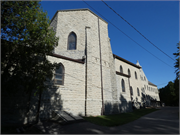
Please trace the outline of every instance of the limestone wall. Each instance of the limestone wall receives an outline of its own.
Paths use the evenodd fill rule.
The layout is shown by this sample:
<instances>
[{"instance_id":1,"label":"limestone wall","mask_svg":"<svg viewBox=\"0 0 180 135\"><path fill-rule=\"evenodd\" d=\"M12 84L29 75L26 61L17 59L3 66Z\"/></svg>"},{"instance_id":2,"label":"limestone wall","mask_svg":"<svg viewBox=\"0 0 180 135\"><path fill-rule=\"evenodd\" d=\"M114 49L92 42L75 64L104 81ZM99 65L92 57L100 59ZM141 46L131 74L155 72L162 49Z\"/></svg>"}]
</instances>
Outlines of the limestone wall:
<instances>
[{"instance_id":1,"label":"limestone wall","mask_svg":"<svg viewBox=\"0 0 180 135\"><path fill-rule=\"evenodd\" d=\"M48 59L53 62L62 63L64 67L64 85L55 85L55 87L51 88L43 94L42 99L44 105L42 107L41 105L41 110L45 111L44 112L48 111L57 110L64 110L68 112L72 112L73 114L77 115L81 114L84 115L84 111L85 95L85 65L80 63L73 62L68 60L60 59L62 58L57 58L50 56L48 56ZM47 108L47 106L50 106L50 108ZM46 101L49 100L49 102Z\"/></svg>"},{"instance_id":2,"label":"limestone wall","mask_svg":"<svg viewBox=\"0 0 180 135\"><path fill-rule=\"evenodd\" d=\"M116 75L117 83L117 88L118 92L117 93L118 99L120 104L119 105L121 114L123 112L125 112L132 111L132 107L130 95L129 80L130 79L124 76L118 75ZM123 78L125 85L125 92L122 91L122 89L121 82Z\"/></svg>"},{"instance_id":3,"label":"limestone wall","mask_svg":"<svg viewBox=\"0 0 180 135\"><path fill-rule=\"evenodd\" d=\"M101 82L103 86L103 94L104 102L112 105L117 102L117 92L116 83L115 70L112 53L108 35L108 26L106 22L93 13L88 10L72 10L70 11L59 11L56 15L58 19L57 23L56 36L59 37L59 42L58 47L55 48L55 53L58 54L75 59L82 59L85 53L85 47L87 44L87 55L86 59L87 63L87 102L86 109L87 115L100 115L102 107L102 99ZM77 50L67 50L68 34L73 31L77 36ZM101 55L102 69L102 83L101 80L101 72L100 59L100 55ZM74 65L72 66L69 65L69 68L74 68ZM86 62L83 68L85 71ZM63 100L69 100L67 97ZM69 74L68 70L64 71ZM74 81L70 84L74 85ZM83 83L79 82L79 86ZM101 47L101 54L100 53L100 45ZM62 96L66 95L64 92ZM84 78L81 78L84 82ZM84 86L82 89L85 90ZM87 29L86 27L91 27ZM72 89L75 90L75 87ZM56 24L54 23L52 26ZM76 97L76 95L73 96Z\"/></svg>"},{"instance_id":4,"label":"limestone wall","mask_svg":"<svg viewBox=\"0 0 180 135\"><path fill-rule=\"evenodd\" d=\"M158 90L157 86L156 86L149 84L147 77L146 78L145 74L141 68L140 71L141 74L140 75L142 84L142 88L141 89L143 90L143 94L144 94L146 98L145 97L146 101L146 105L149 106L150 106L151 102L149 101L152 100L160 101L159 96Z\"/></svg>"},{"instance_id":5,"label":"limestone wall","mask_svg":"<svg viewBox=\"0 0 180 135\"><path fill-rule=\"evenodd\" d=\"M87 24L87 19L86 12L88 11L68 11L70 12L63 11L59 11L57 14L58 22L57 20L57 25L56 36L59 37L59 41L58 46L55 50L56 55L57 54L61 54L61 55L76 59L82 59L83 54L84 56L85 42L85 27ZM77 38L77 46L76 50L67 50L68 38L68 37L71 32L73 32L76 34Z\"/></svg>"},{"instance_id":6,"label":"limestone wall","mask_svg":"<svg viewBox=\"0 0 180 135\"><path fill-rule=\"evenodd\" d=\"M87 11L86 14L88 17L88 24L85 24L91 28L89 29L87 29L87 115L100 115L101 113L102 104L101 87L101 82L100 63L100 56L99 47L98 28L98 18L91 13L92 12Z\"/></svg>"},{"instance_id":7,"label":"limestone wall","mask_svg":"<svg viewBox=\"0 0 180 135\"><path fill-rule=\"evenodd\" d=\"M56 32L56 36L60 38L57 46L54 51L57 54L65 56L70 58L77 59L81 59L85 54L85 48L87 45L87 53L86 57L85 64L77 63L59 58L49 57L50 62L60 62L64 65L65 69L65 76L64 85L59 85L56 89L47 91L43 98L44 107L42 106L41 110L45 110L62 109L75 114L81 114L94 115L100 115L102 110L102 84L103 86L103 100L105 109L103 113L107 114L129 111L132 109L130 90L130 85L133 89L133 93L132 100L138 103L143 102L142 94L146 95L145 86L149 85L148 84L148 80L144 81L143 82L141 78L145 76L144 72L140 69L118 59L114 59L112 52L109 38L108 33L108 24L92 12L86 9L76 10L59 11L56 15L52 21L51 25ZM76 50L67 50L68 36L72 32L76 33L77 38L77 45ZM128 74L128 69L130 69L131 77L129 78L120 75L116 75L116 71L118 71L121 64L125 73L123 74ZM123 78L125 82L126 92L123 93L121 87L121 81ZM87 100L85 97L86 83L87 85ZM87 83L85 79L86 73L86 65L87 67ZM139 88L140 96L137 95L137 88ZM59 104L54 106L53 109L52 106L55 102ZM137 74L138 79L135 79L135 71ZM48 92L50 101L44 99L48 98ZM102 82L101 79L101 67L102 69ZM47 105L51 108L45 109Z\"/></svg>"},{"instance_id":8,"label":"limestone wall","mask_svg":"<svg viewBox=\"0 0 180 135\"><path fill-rule=\"evenodd\" d=\"M130 97L132 97L132 100L135 104L136 108L140 108L140 105L143 105L143 103L146 103L146 106L150 106L151 102L150 103L150 98L151 100L153 99L159 101L159 95L157 89L157 87L153 85L149 85L148 80L141 67L140 69L116 58L115 60L116 70L120 72L120 65L122 66L124 75L125 74L128 74L128 69L130 70L131 76L129 79L129 86L131 86L133 90L133 96L128 95L121 90L121 80L124 79L126 87L126 89L128 88L128 93L130 93L130 87L128 87L128 79L127 78L120 75L117 75L117 79L118 93L120 93L121 98L122 96L126 98L124 99L131 102ZM139 97L138 95L137 88L139 89L140 95ZM135 77L135 71L137 75L137 80ZM136 65L140 66L139 63ZM124 96L125 94L127 95L125 96Z\"/></svg>"},{"instance_id":9,"label":"limestone wall","mask_svg":"<svg viewBox=\"0 0 180 135\"><path fill-rule=\"evenodd\" d=\"M156 86L150 85L148 85L147 91L147 95L151 96L151 98L157 101L160 101L159 96L158 90Z\"/></svg>"},{"instance_id":10,"label":"limestone wall","mask_svg":"<svg viewBox=\"0 0 180 135\"><path fill-rule=\"evenodd\" d=\"M56 33L57 30L57 23L58 19L56 14L55 16L51 22L50 26L51 26Z\"/></svg>"},{"instance_id":11,"label":"limestone wall","mask_svg":"<svg viewBox=\"0 0 180 135\"><path fill-rule=\"evenodd\" d=\"M143 68L139 69L139 79L141 82L141 88L140 86L141 92L141 101L142 103L146 103L146 105L148 105L150 101L146 99L148 98L146 98L147 96L147 92L148 80L145 74L142 69Z\"/></svg>"},{"instance_id":12,"label":"limestone wall","mask_svg":"<svg viewBox=\"0 0 180 135\"><path fill-rule=\"evenodd\" d=\"M118 81L117 85L119 85L118 92L120 93L118 98L123 97L128 101L126 102L131 102L131 98L132 96L132 101L135 102L141 102L141 91L142 83L139 76L140 76L139 70L138 68L131 65L118 59L115 59L116 72L117 71L121 72L120 71L120 67L121 65L123 69L123 73L127 75L128 75L128 70L129 68L130 72L131 75L129 79L126 77L119 75L117 75ZM122 92L121 84L121 80L124 79L125 82L126 92ZM130 86L131 86L133 90L133 94L131 97L130 92ZM139 88L140 96L138 96L137 89L138 88ZM137 80L135 77L135 71L137 74Z\"/></svg>"}]
</instances>

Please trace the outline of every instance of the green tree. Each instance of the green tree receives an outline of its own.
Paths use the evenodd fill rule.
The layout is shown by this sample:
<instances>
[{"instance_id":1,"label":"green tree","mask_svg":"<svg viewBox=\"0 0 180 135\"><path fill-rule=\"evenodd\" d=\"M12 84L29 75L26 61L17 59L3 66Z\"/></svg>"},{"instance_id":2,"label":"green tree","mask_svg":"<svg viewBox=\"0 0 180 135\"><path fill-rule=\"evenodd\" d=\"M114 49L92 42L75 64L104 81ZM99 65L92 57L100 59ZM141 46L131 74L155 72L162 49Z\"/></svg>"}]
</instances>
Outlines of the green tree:
<instances>
[{"instance_id":1,"label":"green tree","mask_svg":"<svg viewBox=\"0 0 180 135\"><path fill-rule=\"evenodd\" d=\"M174 82L170 81L166 86L158 90L161 92L159 94L161 102L163 102L167 105L179 105L179 88L178 90L179 86L179 81L176 77L176 80Z\"/></svg>"},{"instance_id":2,"label":"green tree","mask_svg":"<svg viewBox=\"0 0 180 135\"><path fill-rule=\"evenodd\" d=\"M176 58L177 56L176 60L174 68L175 66L176 70L176 72L175 70L177 78L179 78L179 48L180 42L178 43L177 44L177 50L178 48L177 53L173 53L173 56L174 54Z\"/></svg>"},{"instance_id":3,"label":"green tree","mask_svg":"<svg viewBox=\"0 0 180 135\"><path fill-rule=\"evenodd\" d=\"M166 105L171 105L173 102L173 96L175 95L174 90L174 84L171 80L165 87L160 89L160 98L162 102L166 103Z\"/></svg>"},{"instance_id":4,"label":"green tree","mask_svg":"<svg viewBox=\"0 0 180 135\"><path fill-rule=\"evenodd\" d=\"M37 90L37 93L47 88L47 85L44 83L47 79L52 77L53 70L58 66L58 64L49 62L47 58L47 54L51 53L58 43L58 39L55 35L55 33L50 26L50 21L46 14L42 9L38 1L2 1L1 4L1 44L2 52L1 57L2 55L1 63L2 91L7 91L11 93L15 92L18 90L22 90L28 92L30 92L35 89Z\"/></svg>"},{"instance_id":5,"label":"green tree","mask_svg":"<svg viewBox=\"0 0 180 135\"><path fill-rule=\"evenodd\" d=\"M177 77L174 81L175 95L174 99L175 105L178 105L179 107L179 79Z\"/></svg>"},{"instance_id":6,"label":"green tree","mask_svg":"<svg viewBox=\"0 0 180 135\"><path fill-rule=\"evenodd\" d=\"M174 56L175 54L176 59L175 66L173 66L177 69L175 71L176 73L176 79L174 81L175 94L175 98L174 98L176 105L179 105L179 48L180 42L178 43L177 44L177 50L178 48L177 53L173 53Z\"/></svg>"},{"instance_id":7,"label":"green tree","mask_svg":"<svg viewBox=\"0 0 180 135\"><path fill-rule=\"evenodd\" d=\"M161 102L163 102L167 105L179 105L179 47L180 43L177 43L177 49L178 49L177 53L173 53L173 56L174 54L177 58L175 64L175 66L173 66L177 69L175 70L176 76L176 80L175 78L174 82L171 82L171 81L164 87L160 89L159 90L160 93L159 94Z\"/></svg>"}]
</instances>

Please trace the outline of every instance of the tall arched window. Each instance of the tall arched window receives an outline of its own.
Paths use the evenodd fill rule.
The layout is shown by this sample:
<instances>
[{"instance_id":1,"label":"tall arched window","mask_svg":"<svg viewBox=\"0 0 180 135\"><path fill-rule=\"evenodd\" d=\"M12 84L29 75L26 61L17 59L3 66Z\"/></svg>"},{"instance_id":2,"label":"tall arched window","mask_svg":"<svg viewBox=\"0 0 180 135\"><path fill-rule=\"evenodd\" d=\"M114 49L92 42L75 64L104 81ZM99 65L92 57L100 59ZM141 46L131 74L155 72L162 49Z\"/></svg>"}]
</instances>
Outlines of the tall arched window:
<instances>
[{"instance_id":1,"label":"tall arched window","mask_svg":"<svg viewBox=\"0 0 180 135\"><path fill-rule=\"evenodd\" d=\"M71 32L68 37L68 45L67 49L70 50L75 50L76 48L77 38L75 33L73 32Z\"/></svg>"},{"instance_id":2,"label":"tall arched window","mask_svg":"<svg viewBox=\"0 0 180 135\"><path fill-rule=\"evenodd\" d=\"M64 67L61 63L58 69L57 67L55 70L55 74L54 79L55 84L59 85L63 85L64 83Z\"/></svg>"},{"instance_id":3,"label":"tall arched window","mask_svg":"<svg viewBox=\"0 0 180 135\"><path fill-rule=\"evenodd\" d=\"M133 90L131 85L130 90L131 97L133 94Z\"/></svg>"},{"instance_id":4,"label":"tall arched window","mask_svg":"<svg viewBox=\"0 0 180 135\"><path fill-rule=\"evenodd\" d=\"M120 68L120 72L123 73L123 69L121 65Z\"/></svg>"},{"instance_id":5,"label":"tall arched window","mask_svg":"<svg viewBox=\"0 0 180 135\"><path fill-rule=\"evenodd\" d=\"M137 74L135 70L135 79L137 79Z\"/></svg>"},{"instance_id":6,"label":"tall arched window","mask_svg":"<svg viewBox=\"0 0 180 135\"><path fill-rule=\"evenodd\" d=\"M140 88L137 88L137 92L138 96L140 96L139 89Z\"/></svg>"},{"instance_id":7,"label":"tall arched window","mask_svg":"<svg viewBox=\"0 0 180 135\"><path fill-rule=\"evenodd\" d=\"M121 82L122 92L125 92L125 84L123 78Z\"/></svg>"},{"instance_id":8,"label":"tall arched window","mask_svg":"<svg viewBox=\"0 0 180 135\"><path fill-rule=\"evenodd\" d=\"M128 75L131 76L130 70L128 68Z\"/></svg>"}]
</instances>

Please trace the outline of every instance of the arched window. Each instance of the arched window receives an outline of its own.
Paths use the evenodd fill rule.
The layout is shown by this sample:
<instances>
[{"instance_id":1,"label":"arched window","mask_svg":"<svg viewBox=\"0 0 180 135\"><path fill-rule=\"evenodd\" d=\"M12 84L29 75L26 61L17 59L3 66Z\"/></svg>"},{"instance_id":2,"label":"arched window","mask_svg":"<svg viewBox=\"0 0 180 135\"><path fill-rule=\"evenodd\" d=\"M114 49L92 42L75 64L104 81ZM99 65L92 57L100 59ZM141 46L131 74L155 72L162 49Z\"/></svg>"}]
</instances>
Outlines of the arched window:
<instances>
[{"instance_id":1,"label":"arched window","mask_svg":"<svg viewBox=\"0 0 180 135\"><path fill-rule=\"evenodd\" d=\"M133 90L131 85L130 90L131 97L133 94Z\"/></svg>"},{"instance_id":2,"label":"arched window","mask_svg":"<svg viewBox=\"0 0 180 135\"><path fill-rule=\"evenodd\" d=\"M55 84L59 85L63 85L64 83L64 67L61 63L58 69L57 67L55 70L55 74L54 79Z\"/></svg>"},{"instance_id":3,"label":"arched window","mask_svg":"<svg viewBox=\"0 0 180 135\"><path fill-rule=\"evenodd\" d=\"M121 82L122 92L125 92L125 84L123 78Z\"/></svg>"},{"instance_id":4,"label":"arched window","mask_svg":"<svg viewBox=\"0 0 180 135\"><path fill-rule=\"evenodd\" d=\"M128 75L131 76L130 70L128 68Z\"/></svg>"},{"instance_id":5,"label":"arched window","mask_svg":"<svg viewBox=\"0 0 180 135\"><path fill-rule=\"evenodd\" d=\"M67 49L70 50L75 50L76 48L76 44L77 40L76 35L74 32L71 32L68 37L68 45Z\"/></svg>"},{"instance_id":6,"label":"arched window","mask_svg":"<svg viewBox=\"0 0 180 135\"><path fill-rule=\"evenodd\" d=\"M144 79L146 82L146 77L144 75Z\"/></svg>"},{"instance_id":7,"label":"arched window","mask_svg":"<svg viewBox=\"0 0 180 135\"><path fill-rule=\"evenodd\" d=\"M137 88L137 92L138 96L140 96L139 89L140 88Z\"/></svg>"},{"instance_id":8,"label":"arched window","mask_svg":"<svg viewBox=\"0 0 180 135\"><path fill-rule=\"evenodd\" d=\"M120 68L120 72L123 73L123 69L121 65Z\"/></svg>"},{"instance_id":9,"label":"arched window","mask_svg":"<svg viewBox=\"0 0 180 135\"><path fill-rule=\"evenodd\" d=\"M135 70L135 79L137 79L137 74Z\"/></svg>"}]
</instances>

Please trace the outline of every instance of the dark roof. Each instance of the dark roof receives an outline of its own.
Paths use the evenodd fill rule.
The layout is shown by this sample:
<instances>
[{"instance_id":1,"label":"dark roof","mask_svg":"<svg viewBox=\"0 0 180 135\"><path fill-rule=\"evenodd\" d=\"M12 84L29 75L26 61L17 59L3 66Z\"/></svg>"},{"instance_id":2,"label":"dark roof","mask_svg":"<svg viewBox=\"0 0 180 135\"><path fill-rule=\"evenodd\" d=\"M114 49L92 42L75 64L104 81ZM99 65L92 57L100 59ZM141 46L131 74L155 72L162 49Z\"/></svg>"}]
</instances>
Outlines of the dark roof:
<instances>
[{"instance_id":1,"label":"dark roof","mask_svg":"<svg viewBox=\"0 0 180 135\"><path fill-rule=\"evenodd\" d=\"M89 11L96 16L106 23L108 24L108 22L107 22L99 16L89 9L87 8L83 8L79 9L70 9L60 10L56 11L56 12L52 19L51 18L51 23L52 21L58 12L62 12L75 11L83 11L88 10Z\"/></svg>"},{"instance_id":2,"label":"dark roof","mask_svg":"<svg viewBox=\"0 0 180 135\"><path fill-rule=\"evenodd\" d=\"M133 66L140 69L141 67L131 62L120 57L114 54L113 53L113 57L118 59Z\"/></svg>"},{"instance_id":3,"label":"dark roof","mask_svg":"<svg viewBox=\"0 0 180 135\"><path fill-rule=\"evenodd\" d=\"M60 58L71 61L84 64L84 61L82 60L69 58L69 57L64 56L53 53L52 54L48 54L48 55L53 57Z\"/></svg>"},{"instance_id":4,"label":"dark roof","mask_svg":"<svg viewBox=\"0 0 180 135\"><path fill-rule=\"evenodd\" d=\"M153 86L157 86L156 87L158 86L154 84L149 81L148 80L148 84Z\"/></svg>"}]
</instances>

